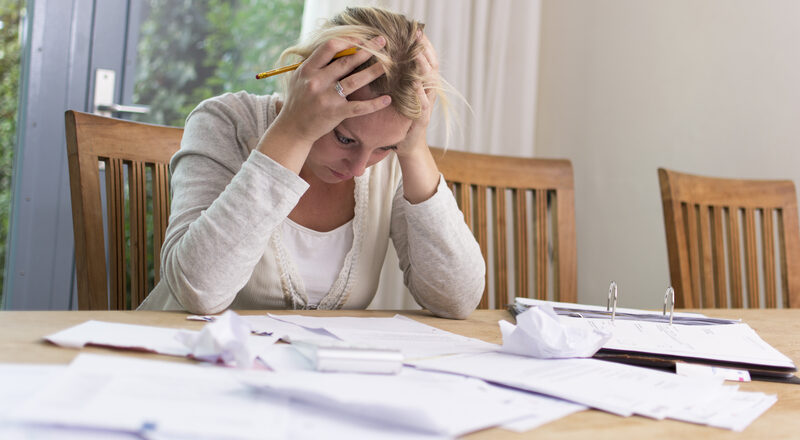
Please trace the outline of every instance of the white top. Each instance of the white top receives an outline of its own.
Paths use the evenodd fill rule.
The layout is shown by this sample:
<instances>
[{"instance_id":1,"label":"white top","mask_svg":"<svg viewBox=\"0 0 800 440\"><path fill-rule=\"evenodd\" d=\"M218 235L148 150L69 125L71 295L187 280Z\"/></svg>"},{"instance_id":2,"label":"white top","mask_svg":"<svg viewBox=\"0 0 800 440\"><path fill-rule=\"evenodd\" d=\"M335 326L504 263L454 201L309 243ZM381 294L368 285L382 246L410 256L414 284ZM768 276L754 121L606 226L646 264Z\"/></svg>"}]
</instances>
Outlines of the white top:
<instances>
[{"instance_id":1,"label":"white top","mask_svg":"<svg viewBox=\"0 0 800 440\"><path fill-rule=\"evenodd\" d=\"M282 224L283 244L295 266L296 273L302 278L309 304L313 306L318 305L321 299L327 295L337 278L344 264L346 255L352 246L354 236L352 224L353 219L331 231L323 232L312 230L296 223L287 217Z\"/></svg>"}]
</instances>

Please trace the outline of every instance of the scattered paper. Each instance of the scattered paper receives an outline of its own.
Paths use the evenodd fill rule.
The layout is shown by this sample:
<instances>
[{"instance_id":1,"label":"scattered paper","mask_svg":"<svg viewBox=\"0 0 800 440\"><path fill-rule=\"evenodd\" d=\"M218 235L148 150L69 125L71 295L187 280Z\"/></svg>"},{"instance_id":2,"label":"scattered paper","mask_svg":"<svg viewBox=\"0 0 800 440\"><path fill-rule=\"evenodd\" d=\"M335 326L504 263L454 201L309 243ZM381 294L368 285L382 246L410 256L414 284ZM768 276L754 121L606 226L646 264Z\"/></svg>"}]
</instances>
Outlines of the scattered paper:
<instances>
[{"instance_id":1,"label":"scattered paper","mask_svg":"<svg viewBox=\"0 0 800 440\"><path fill-rule=\"evenodd\" d=\"M503 342L501 351L509 353L543 359L560 358L585 358L592 357L611 337L611 333L607 331L601 331L581 326L570 325L568 321L561 321L551 307L547 305L540 305L531 307L516 317L517 325L512 324L503 320L499 321Z\"/></svg>"},{"instance_id":2,"label":"scattered paper","mask_svg":"<svg viewBox=\"0 0 800 440\"><path fill-rule=\"evenodd\" d=\"M334 338L351 344L400 351L406 359L419 359L452 354L489 352L499 349L498 345L456 334L430 326L400 315L389 318L321 317L313 317L294 315L270 315L270 317L297 326L307 332L322 332ZM292 338L301 340L309 338L300 336Z\"/></svg>"},{"instance_id":3,"label":"scattered paper","mask_svg":"<svg viewBox=\"0 0 800 440\"><path fill-rule=\"evenodd\" d=\"M706 399L682 409L674 411L670 414L671 418L678 420L741 432L774 404L777 400L777 396L756 392L738 391L735 386L725 386L725 392L712 394Z\"/></svg>"},{"instance_id":4,"label":"scattered paper","mask_svg":"<svg viewBox=\"0 0 800 440\"><path fill-rule=\"evenodd\" d=\"M538 359L499 352L468 355L461 355L411 362L418 368L449 372L483 379L495 383L556 397L623 416L637 414L656 419L666 418L672 409L681 409L700 399L713 395L721 390L722 380L697 379L682 377L671 373L594 359Z\"/></svg>"},{"instance_id":5,"label":"scattered paper","mask_svg":"<svg viewBox=\"0 0 800 440\"><path fill-rule=\"evenodd\" d=\"M299 372L279 374L250 374L246 383L255 388L311 404L321 406L340 413L380 423L385 426L443 435L456 436L545 412L551 403L557 406L559 413L565 415L585 407L559 401L546 397L490 385L481 380L453 375L408 369L395 376L352 374L324 374L313 372Z\"/></svg>"},{"instance_id":6,"label":"scattered paper","mask_svg":"<svg viewBox=\"0 0 800 440\"><path fill-rule=\"evenodd\" d=\"M0 415L0 433L0 438L49 439L185 439L310 439L441 440L451 437L394 427L366 418L261 392L256 392L239 377L252 374L276 375L263 371L222 368L201 364L188 364L138 359L127 357L80 354L69 367L60 366L53 381L41 381L36 388L31 380L28 390L32 395L14 402L13 411ZM50 372L23 373L19 368L4 368L0 363L0 372L10 376L0 376L10 382L21 376L45 378ZM5 390L0 389L0 396L6 396Z\"/></svg>"},{"instance_id":7,"label":"scattered paper","mask_svg":"<svg viewBox=\"0 0 800 440\"><path fill-rule=\"evenodd\" d=\"M191 351L177 339L177 334L181 332L192 332L187 330L118 323L114 323L91 320L63 330L43 338L57 345L72 348L81 348L89 344L93 345L151 352L176 356L187 356Z\"/></svg>"},{"instance_id":8,"label":"scattered paper","mask_svg":"<svg viewBox=\"0 0 800 440\"><path fill-rule=\"evenodd\" d=\"M251 334L249 325L233 312L229 311L206 325L201 332L189 330L96 321L91 320L47 336L43 338L59 346L78 348L90 345L156 353L180 357L193 356L201 360L212 362L220 362L230 365L236 364L237 359L251 366L253 362L247 360L278 340L278 336L263 336Z\"/></svg>"},{"instance_id":9,"label":"scattered paper","mask_svg":"<svg viewBox=\"0 0 800 440\"><path fill-rule=\"evenodd\" d=\"M251 328L239 315L229 310L211 322L205 325L200 333L186 331L178 333L177 337L188 349L190 353L194 358L208 362L219 363L229 366L235 366L241 368L251 368L256 357L254 349L250 344L250 338Z\"/></svg>"},{"instance_id":10,"label":"scattered paper","mask_svg":"<svg viewBox=\"0 0 800 440\"><path fill-rule=\"evenodd\" d=\"M285 399L261 397L256 398L246 391L236 377L239 370L202 365L136 359L128 357L80 354L58 379L18 406L8 417L19 422L142 433L143 438L177 437L194 438L265 439L287 439L288 419Z\"/></svg>"},{"instance_id":11,"label":"scattered paper","mask_svg":"<svg viewBox=\"0 0 800 440\"><path fill-rule=\"evenodd\" d=\"M745 370L724 368L706 365L682 362L676 362L676 374L689 377L715 377L730 381L741 382L751 382L749 371Z\"/></svg>"}]
</instances>

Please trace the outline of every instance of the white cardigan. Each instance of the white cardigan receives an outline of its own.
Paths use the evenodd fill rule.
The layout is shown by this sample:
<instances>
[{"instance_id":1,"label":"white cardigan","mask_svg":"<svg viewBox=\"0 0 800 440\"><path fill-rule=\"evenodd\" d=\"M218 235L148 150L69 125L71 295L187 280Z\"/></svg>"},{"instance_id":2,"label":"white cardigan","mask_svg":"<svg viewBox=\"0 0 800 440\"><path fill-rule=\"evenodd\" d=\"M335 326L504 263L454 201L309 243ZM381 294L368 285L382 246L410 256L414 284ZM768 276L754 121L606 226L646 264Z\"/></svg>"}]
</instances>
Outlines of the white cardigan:
<instances>
[{"instance_id":1,"label":"white cardigan","mask_svg":"<svg viewBox=\"0 0 800 440\"><path fill-rule=\"evenodd\" d=\"M275 118L277 95L260 96L239 92L205 100L188 116L180 149L171 160L172 184L171 214L161 254L161 280L138 309L143 310L187 310L193 313L216 313L227 309L296 309L309 308L301 279L295 267L282 244L280 225L288 216L308 187L303 179L255 149L260 138ZM418 304L443 317L464 318L477 306L484 287L485 264L478 245L465 223L452 195L441 177L436 194L424 202L412 205L403 196L400 167L393 153L355 179L355 215L353 221L354 239L338 277L331 289L318 305L320 309L364 309L373 300L390 236L395 246L406 285Z\"/></svg>"}]
</instances>

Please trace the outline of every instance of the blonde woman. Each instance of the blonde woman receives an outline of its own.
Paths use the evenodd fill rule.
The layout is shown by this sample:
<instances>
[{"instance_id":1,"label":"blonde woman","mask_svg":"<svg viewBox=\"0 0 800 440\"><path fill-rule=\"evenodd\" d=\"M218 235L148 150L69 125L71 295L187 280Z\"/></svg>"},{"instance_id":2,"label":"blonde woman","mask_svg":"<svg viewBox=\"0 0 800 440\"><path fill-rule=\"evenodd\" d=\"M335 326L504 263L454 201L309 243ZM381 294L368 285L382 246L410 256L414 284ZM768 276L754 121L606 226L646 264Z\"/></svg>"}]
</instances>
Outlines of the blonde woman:
<instances>
[{"instance_id":1,"label":"blonde woman","mask_svg":"<svg viewBox=\"0 0 800 440\"><path fill-rule=\"evenodd\" d=\"M139 309L186 310L195 313L215 313L227 309L364 309L374 297L390 237L397 251L406 284L417 303L441 317L464 318L475 308L483 291L485 266L481 253L434 161L426 143L426 132L434 102L441 93L436 53L422 31L422 24L378 8L349 8L329 21L310 42L286 50L283 61L295 56L305 60L289 77L284 95L227 94L204 101L188 116L181 148L171 161L173 195L170 220L162 250L162 279ZM360 49L354 54L334 59L335 54L354 45Z\"/></svg>"}]
</instances>

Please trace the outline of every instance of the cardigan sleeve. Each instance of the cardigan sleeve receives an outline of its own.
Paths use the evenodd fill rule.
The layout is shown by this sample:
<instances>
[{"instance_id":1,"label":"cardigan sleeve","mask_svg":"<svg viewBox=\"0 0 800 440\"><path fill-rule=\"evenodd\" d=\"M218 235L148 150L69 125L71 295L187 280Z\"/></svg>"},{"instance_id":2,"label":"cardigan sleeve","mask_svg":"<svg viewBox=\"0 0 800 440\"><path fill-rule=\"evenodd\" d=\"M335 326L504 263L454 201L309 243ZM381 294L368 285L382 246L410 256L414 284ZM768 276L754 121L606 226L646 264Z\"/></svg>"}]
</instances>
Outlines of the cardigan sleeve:
<instances>
[{"instance_id":1,"label":"cardigan sleeve","mask_svg":"<svg viewBox=\"0 0 800 440\"><path fill-rule=\"evenodd\" d=\"M161 255L162 277L168 288L184 309L194 313L216 313L228 307L248 280L267 246L272 231L288 216L308 186L301 178L258 151L249 152L261 136L255 105L247 105L246 97L227 95L220 99L205 101L188 116L180 151L171 160L172 186L171 213Z\"/></svg>"},{"instance_id":2,"label":"cardigan sleeve","mask_svg":"<svg viewBox=\"0 0 800 440\"><path fill-rule=\"evenodd\" d=\"M440 180L435 194L426 201L413 205L404 198L401 181L393 200L391 227L391 237L397 252L405 283L417 303L439 316L450 318L464 319L473 311L479 302L484 289L486 267L479 245L466 224L452 193L446 185L444 178L440 174Z\"/></svg>"}]
</instances>

